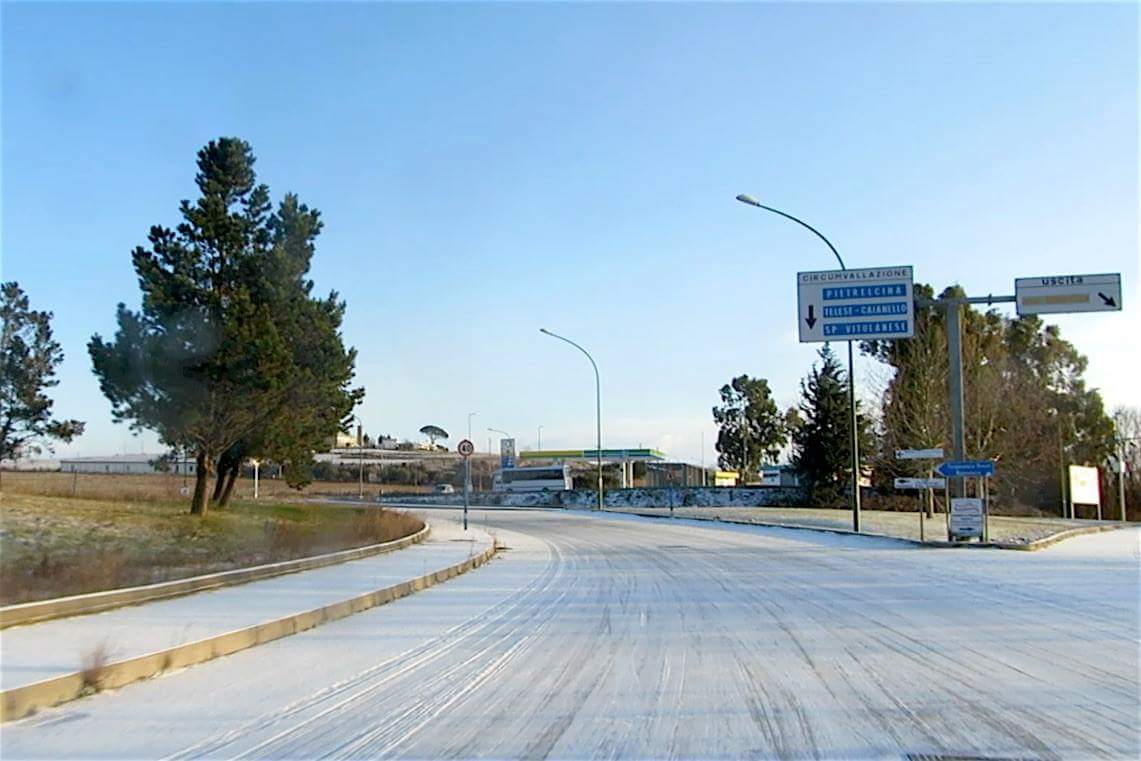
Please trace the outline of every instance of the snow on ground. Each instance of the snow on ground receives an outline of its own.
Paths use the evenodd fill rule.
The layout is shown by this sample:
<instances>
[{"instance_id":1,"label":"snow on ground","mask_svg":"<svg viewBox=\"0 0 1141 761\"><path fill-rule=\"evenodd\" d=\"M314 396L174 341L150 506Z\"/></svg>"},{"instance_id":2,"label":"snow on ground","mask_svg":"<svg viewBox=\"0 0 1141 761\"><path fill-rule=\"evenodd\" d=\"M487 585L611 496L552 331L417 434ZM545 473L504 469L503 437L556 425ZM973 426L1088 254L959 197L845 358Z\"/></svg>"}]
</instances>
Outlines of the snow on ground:
<instances>
[{"instance_id":1,"label":"snow on ground","mask_svg":"<svg viewBox=\"0 0 1141 761\"><path fill-rule=\"evenodd\" d=\"M80 670L99 647L106 651L108 661L118 661L328 605L454 565L490 547L491 537L481 530L464 533L459 525L445 519L434 519L429 539L409 548L318 569L100 613L8 628L0 632L0 688L5 689Z\"/></svg>"},{"instance_id":2,"label":"snow on ground","mask_svg":"<svg viewBox=\"0 0 1141 761\"><path fill-rule=\"evenodd\" d=\"M486 511L473 515L510 547L489 564L440 586L329 625L180 672L62 707L4 727L4 757L266 757L567 758L762 757L899 758L907 753L1038 758L1138 757L1138 531L1133 529L1079 538L1038 553L938 551L892 541L779 529L550 511Z\"/></svg>"}]
</instances>

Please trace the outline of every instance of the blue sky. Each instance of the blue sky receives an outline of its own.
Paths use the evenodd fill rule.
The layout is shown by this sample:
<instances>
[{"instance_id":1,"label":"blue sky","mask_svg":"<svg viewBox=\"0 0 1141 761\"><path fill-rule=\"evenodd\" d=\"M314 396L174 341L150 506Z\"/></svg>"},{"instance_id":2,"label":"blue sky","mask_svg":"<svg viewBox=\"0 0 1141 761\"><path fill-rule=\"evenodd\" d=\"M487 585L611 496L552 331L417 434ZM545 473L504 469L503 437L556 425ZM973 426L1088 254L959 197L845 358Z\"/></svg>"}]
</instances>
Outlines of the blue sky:
<instances>
[{"instance_id":1,"label":"blue sky","mask_svg":"<svg viewBox=\"0 0 1141 761\"><path fill-rule=\"evenodd\" d=\"M782 4L77 4L3 4L2 201L3 278L20 280L37 308L50 309L67 357L55 395L59 414L88 421L88 434L59 453L96 454L157 448L112 424L84 347L92 333L113 334L115 303L139 301L128 254L153 224L175 224L178 200L193 196L194 152L211 138L232 134L250 141L275 199L292 190L321 211L325 222L313 273L320 290L337 289L349 303L344 336L359 350L358 379L369 391L361 413L369 430L411 438L427 422L464 434L470 410L477 445L487 447L487 426L508 430L529 448L542 424L544 447L588 446L593 437L593 377L584 357L537 331L544 326L582 342L597 358L603 379L604 445L651 445L693 462L715 458L710 414L719 386L740 372L769 378L779 403L792 404L817 346L796 343L795 272L833 267L830 252L806 230L732 199L743 191L804 218L830 236L851 267L911 264L921 282L962 285L972 294L1011 293L1015 276L1122 271L1125 312L1053 319L1090 359L1089 380L1113 404L1141 404L1138 388L1138 13L1136 5ZM856 371L865 394L883 381L883 371L866 361Z\"/></svg>"}]
</instances>

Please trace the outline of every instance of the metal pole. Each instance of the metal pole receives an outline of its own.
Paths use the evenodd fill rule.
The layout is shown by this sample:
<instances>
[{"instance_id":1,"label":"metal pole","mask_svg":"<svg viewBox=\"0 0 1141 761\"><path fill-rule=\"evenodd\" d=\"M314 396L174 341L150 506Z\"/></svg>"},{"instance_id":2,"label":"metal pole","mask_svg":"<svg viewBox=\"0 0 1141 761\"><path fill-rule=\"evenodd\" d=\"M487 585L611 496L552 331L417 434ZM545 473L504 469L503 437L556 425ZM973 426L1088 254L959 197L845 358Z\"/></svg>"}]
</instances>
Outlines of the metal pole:
<instances>
[{"instance_id":1,"label":"metal pole","mask_svg":"<svg viewBox=\"0 0 1141 761\"><path fill-rule=\"evenodd\" d=\"M363 453L363 425L358 420L357 434L358 456L359 465L358 470L358 499L363 501L363 464L364 460Z\"/></svg>"},{"instance_id":2,"label":"metal pole","mask_svg":"<svg viewBox=\"0 0 1141 761\"><path fill-rule=\"evenodd\" d=\"M537 431L537 444L536 448L538 452L542 450L541 441L541 433L543 426L539 425Z\"/></svg>"},{"instance_id":3,"label":"metal pole","mask_svg":"<svg viewBox=\"0 0 1141 761\"><path fill-rule=\"evenodd\" d=\"M255 500L259 498L259 461L254 460L254 492L253 497Z\"/></svg>"},{"instance_id":4,"label":"metal pole","mask_svg":"<svg viewBox=\"0 0 1141 761\"><path fill-rule=\"evenodd\" d=\"M701 485L703 488L706 484L706 478L704 460L704 431L700 431L700 452L701 474Z\"/></svg>"},{"instance_id":5,"label":"metal pole","mask_svg":"<svg viewBox=\"0 0 1141 761\"><path fill-rule=\"evenodd\" d=\"M1124 523L1127 519L1125 496L1125 458L1126 454L1125 441L1123 438L1120 443L1119 453L1118 468L1119 476L1118 480L1119 486L1119 497L1120 519Z\"/></svg>"},{"instance_id":6,"label":"metal pole","mask_svg":"<svg viewBox=\"0 0 1141 761\"><path fill-rule=\"evenodd\" d=\"M952 432L952 449L954 460L959 461L965 460L964 406L961 337L961 304L956 300L951 300L945 303L945 312L949 357L949 386ZM952 497L964 497L964 482L962 477L948 478Z\"/></svg>"},{"instance_id":7,"label":"metal pole","mask_svg":"<svg viewBox=\"0 0 1141 761\"><path fill-rule=\"evenodd\" d=\"M918 504L919 523L920 541L925 543L925 517L924 500L925 496L924 491L920 490L918 493L919 505Z\"/></svg>"},{"instance_id":8,"label":"metal pole","mask_svg":"<svg viewBox=\"0 0 1141 761\"><path fill-rule=\"evenodd\" d=\"M861 500L859 478L860 480L859 465L860 461L859 452L859 437L854 386L853 342L848 340L848 375L850 418L850 440L853 499L853 528L854 532L860 532L860 520Z\"/></svg>"},{"instance_id":9,"label":"metal pole","mask_svg":"<svg viewBox=\"0 0 1141 761\"><path fill-rule=\"evenodd\" d=\"M468 522L469 496L471 483L470 472L470 457L464 456L465 472L464 498L463 511L463 530L468 531Z\"/></svg>"},{"instance_id":10,"label":"metal pole","mask_svg":"<svg viewBox=\"0 0 1141 761\"><path fill-rule=\"evenodd\" d=\"M1061 417L1059 414L1058 423L1058 436L1060 479L1061 509L1061 517L1064 519L1068 517L1066 477L1066 469Z\"/></svg>"}]
</instances>

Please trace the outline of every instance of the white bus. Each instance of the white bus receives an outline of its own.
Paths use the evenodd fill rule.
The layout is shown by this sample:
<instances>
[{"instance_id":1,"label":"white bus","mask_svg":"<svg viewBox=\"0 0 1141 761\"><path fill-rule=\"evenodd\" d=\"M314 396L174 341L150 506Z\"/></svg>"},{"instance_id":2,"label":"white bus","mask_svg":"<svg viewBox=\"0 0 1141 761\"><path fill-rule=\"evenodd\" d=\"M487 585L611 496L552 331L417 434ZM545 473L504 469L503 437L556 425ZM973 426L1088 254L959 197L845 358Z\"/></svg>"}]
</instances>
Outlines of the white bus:
<instances>
[{"instance_id":1,"label":"white bus","mask_svg":"<svg viewBox=\"0 0 1141 761\"><path fill-rule=\"evenodd\" d=\"M517 491L556 491L569 490L573 488L573 484L569 469L565 464L556 466L517 468L510 468L496 471L493 476L492 488L494 492Z\"/></svg>"}]
</instances>

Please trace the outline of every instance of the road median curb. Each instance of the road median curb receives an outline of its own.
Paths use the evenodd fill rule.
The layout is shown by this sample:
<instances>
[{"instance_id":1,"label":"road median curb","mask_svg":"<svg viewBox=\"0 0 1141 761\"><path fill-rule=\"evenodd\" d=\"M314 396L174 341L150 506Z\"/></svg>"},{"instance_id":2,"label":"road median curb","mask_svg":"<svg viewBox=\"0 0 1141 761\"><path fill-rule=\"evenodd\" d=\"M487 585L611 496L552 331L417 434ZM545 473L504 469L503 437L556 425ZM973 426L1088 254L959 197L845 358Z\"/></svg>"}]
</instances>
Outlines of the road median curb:
<instances>
[{"instance_id":1,"label":"road median curb","mask_svg":"<svg viewBox=\"0 0 1141 761\"><path fill-rule=\"evenodd\" d=\"M0 723L27 717L36 711L104 690L113 689L175 669L188 667L301 632L393 601L430 587L485 564L497 553L494 540L486 550L454 565L393 585L314 609L91 669L48 679L0 692Z\"/></svg>"},{"instance_id":2,"label":"road median curb","mask_svg":"<svg viewBox=\"0 0 1141 761\"><path fill-rule=\"evenodd\" d=\"M430 535L430 525L425 521L423 528L412 534L396 540L314 556L146 585L17 604L0 608L0 629L54 619L100 612L116 608L160 600L217 588L236 585L301 571L314 569L395 551L423 541Z\"/></svg>"},{"instance_id":3,"label":"road median curb","mask_svg":"<svg viewBox=\"0 0 1141 761\"><path fill-rule=\"evenodd\" d=\"M941 549L995 549L1025 551L1036 551L1068 539L1083 535L1127 528L1129 523L1119 523L1066 529L1042 538L1025 543L989 541L985 542L953 542L945 540L921 540L873 532L857 532L850 529L799 524L749 521L721 518L699 518L691 516L673 516L642 512L605 510L609 513L667 520L676 519L759 527L811 531L890 540L907 543L919 547Z\"/></svg>"}]
</instances>

